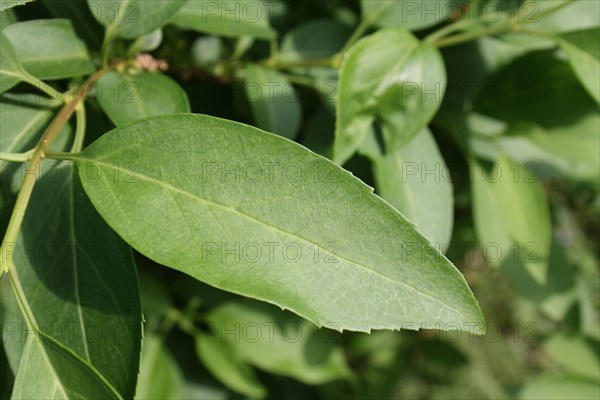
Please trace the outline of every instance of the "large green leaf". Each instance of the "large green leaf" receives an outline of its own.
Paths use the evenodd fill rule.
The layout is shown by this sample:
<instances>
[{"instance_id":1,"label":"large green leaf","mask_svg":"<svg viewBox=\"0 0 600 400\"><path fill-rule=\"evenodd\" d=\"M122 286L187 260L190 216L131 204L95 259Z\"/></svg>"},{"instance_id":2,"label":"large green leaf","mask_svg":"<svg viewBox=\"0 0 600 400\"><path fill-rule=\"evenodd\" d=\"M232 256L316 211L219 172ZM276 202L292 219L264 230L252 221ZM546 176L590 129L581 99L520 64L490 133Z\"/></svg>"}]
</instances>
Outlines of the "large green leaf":
<instances>
[{"instance_id":1,"label":"large green leaf","mask_svg":"<svg viewBox=\"0 0 600 400\"><path fill-rule=\"evenodd\" d=\"M196 350L205 367L226 386L237 392L252 398L263 398L266 394L266 389L256 377L252 367L246 363L232 347L227 342L221 341L218 337L205 335L199 335L196 339Z\"/></svg>"},{"instance_id":2,"label":"large green leaf","mask_svg":"<svg viewBox=\"0 0 600 400\"><path fill-rule=\"evenodd\" d=\"M251 303L227 303L212 310L207 317L208 325L213 331L211 336L202 337L201 340L212 340L230 348L236 359L242 360L268 372L289 376L308 384L320 384L341 379L351 378L351 372L345 360L341 347L336 345L336 337L332 337L333 332L323 329L317 329L313 324L290 313L278 309L269 304Z\"/></svg>"},{"instance_id":3,"label":"large green leaf","mask_svg":"<svg viewBox=\"0 0 600 400\"><path fill-rule=\"evenodd\" d=\"M337 107L337 121L334 151L334 160L338 163L343 163L356 151L368 133L374 121L378 121L383 127L387 147L390 152L401 148L423 129L436 112L441 102L446 79L443 61L437 49L429 44L422 43L406 30L398 29L389 29L380 31L359 41L349 52L342 66L340 77L339 100Z\"/></svg>"},{"instance_id":4,"label":"large green leaf","mask_svg":"<svg viewBox=\"0 0 600 400\"><path fill-rule=\"evenodd\" d=\"M172 17L187 2L184 0L154 0L150 1L140 0L87 0L87 3L96 20L102 24L106 29L108 37L120 37L128 39L133 39L151 32L167 23Z\"/></svg>"},{"instance_id":5,"label":"large green leaf","mask_svg":"<svg viewBox=\"0 0 600 400\"><path fill-rule=\"evenodd\" d=\"M320 325L331 324L339 329L356 330L415 328L470 329L481 333L484 328L480 310L463 278L456 268L429 244L402 215L372 193L371 189L331 162L286 139L242 124L202 115L174 115L150 118L114 130L106 134L78 155L65 156L77 161L86 191L105 220L126 240L150 258L219 288L281 305Z\"/></svg>"},{"instance_id":6,"label":"large green leaf","mask_svg":"<svg viewBox=\"0 0 600 400\"><path fill-rule=\"evenodd\" d=\"M193 0L186 3L175 15L171 22L177 26L206 33L231 37L249 36L260 39L274 39L278 33L269 25L269 13L274 3L268 4L261 1L249 0Z\"/></svg>"},{"instance_id":7,"label":"large green leaf","mask_svg":"<svg viewBox=\"0 0 600 400\"><path fill-rule=\"evenodd\" d=\"M488 173L476 163L471 165L475 225L484 250L492 261L499 262L511 256L523 264L532 277L539 283L544 284L547 278L548 260L550 252L551 232L549 206L545 193L533 171L502 156L498 158L492 171Z\"/></svg>"},{"instance_id":8,"label":"large green leaf","mask_svg":"<svg viewBox=\"0 0 600 400\"><path fill-rule=\"evenodd\" d=\"M97 214L83 191L74 166L67 161L44 167L44 175L38 180L24 221L20 238L11 250L23 290L17 301L12 292L2 289L3 302L7 312L3 319L5 329L10 324L18 327L17 334L4 342L10 364L16 375L14 398L86 397L93 398L131 398L135 390L141 338L141 314L136 274L130 248L118 238ZM23 323L18 302L23 303L29 311L28 318L37 324L36 334L25 335L24 329L33 329ZM28 339L24 344L21 333Z\"/></svg>"},{"instance_id":9,"label":"large green leaf","mask_svg":"<svg viewBox=\"0 0 600 400\"><path fill-rule=\"evenodd\" d=\"M69 20L63 19L56 19L52 20L38 20L15 23L5 28L3 32L14 48L21 64L30 74L42 79L59 79L83 75L93 72L94 67L89 58L85 45L76 35Z\"/></svg>"},{"instance_id":10,"label":"large green leaf","mask_svg":"<svg viewBox=\"0 0 600 400\"><path fill-rule=\"evenodd\" d=\"M115 72L108 72L99 79L97 84L101 91L98 100L102 108L116 125L120 125L150 116L186 112L190 111L189 103L186 92L174 81L167 76L155 73L144 72L134 75Z\"/></svg>"},{"instance_id":11,"label":"large green leaf","mask_svg":"<svg viewBox=\"0 0 600 400\"><path fill-rule=\"evenodd\" d=\"M416 224L417 229L438 249L445 249L449 243L452 231L453 217L453 194L449 171L428 128L424 128L420 133L401 149L390 154L383 154L378 150L374 135L370 135L360 151L370 157L373 163L373 171L378 192L381 196L404 215L407 219ZM371 149L364 149L368 144Z\"/></svg>"},{"instance_id":12,"label":"large green leaf","mask_svg":"<svg viewBox=\"0 0 600 400\"><path fill-rule=\"evenodd\" d=\"M19 62L16 52L11 43L5 35L3 30L0 34L0 93L3 93L21 81L26 74L22 66Z\"/></svg>"},{"instance_id":13,"label":"large green leaf","mask_svg":"<svg viewBox=\"0 0 600 400\"><path fill-rule=\"evenodd\" d=\"M460 9L461 3L453 0L361 0L362 19L374 22L375 25L385 28L403 28L411 30L419 30L446 21L450 15Z\"/></svg>"},{"instance_id":14,"label":"large green leaf","mask_svg":"<svg viewBox=\"0 0 600 400\"><path fill-rule=\"evenodd\" d=\"M246 96L251 106L254 115L256 126L267 131L292 139L296 137L300 126L302 111L299 96L294 87L284 76L277 72L251 63L246 69L247 74L245 82L245 88Z\"/></svg>"},{"instance_id":15,"label":"large green leaf","mask_svg":"<svg viewBox=\"0 0 600 400\"><path fill-rule=\"evenodd\" d=\"M595 99L598 104L600 101L600 28L592 28L594 29L572 32L560 36L559 43L561 47L568 57L569 61L580 81L591 96Z\"/></svg>"}]
</instances>

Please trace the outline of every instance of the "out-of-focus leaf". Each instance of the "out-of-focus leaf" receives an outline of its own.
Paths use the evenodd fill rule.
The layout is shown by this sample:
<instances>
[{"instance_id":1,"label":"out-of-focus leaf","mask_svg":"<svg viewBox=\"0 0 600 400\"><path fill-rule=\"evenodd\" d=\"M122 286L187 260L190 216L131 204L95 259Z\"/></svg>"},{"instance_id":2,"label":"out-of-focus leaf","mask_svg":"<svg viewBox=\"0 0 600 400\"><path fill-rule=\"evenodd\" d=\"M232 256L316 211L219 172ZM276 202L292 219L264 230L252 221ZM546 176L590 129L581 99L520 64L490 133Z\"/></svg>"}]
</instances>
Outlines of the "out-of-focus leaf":
<instances>
[{"instance_id":1,"label":"out-of-focus leaf","mask_svg":"<svg viewBox=\"0 0 600 400\"><path fill-rule=\"evenodd\" d=\"M64 18L70 20L76 33L87 45L90 50L100 51L102 43L103 33L104 29L94 17L86 2L79 0L39 0L54 18Z\"/></svg>"},{"instance_id":2,"label":"out-of-focus leaf","mask_svg":"<svg viewBox=\"0 0 600 400\"><path fill-rule=\"evenodd\" d=\"M518 163L510 162L506 157L499 157L494 166L492 173L488 174L476 164L471 165L473 189L473 208L476 229L483 246L494 246L493 250L497 253L492 256L496 261L500 261L514 254L536 281L542 283L546 282L551 238L551 231L548 201L535 173L526 169Z\"/></svg>"},{"instance_id":3,"label":"out-of-focus leaf","mask_svg":"<svg viewBox=\"0 0 600 400\"><path fill-rule=\"evenodd\" d=\"M246 69L245 92L253 112L256 126L264 130L292 139L296 138L300 125L302 113L299 96L294 87L284 76L277 72L251 63Z\"/></svg>"},{"instance_id":4,"label":"out-of-focus leaf","mask_svg":"<svg viewBox=\"0 0 600 400\"><path fill-rule=\"evenodd\" d=\"M0 1L0 11L3 11L12 8L16 6L23 5L30 2L35 1L33 0L4 0Z\"/></svg>"},{"instance_id":5,"label":"out-of-focus leaf","mask_svg":"<svg viewBox=\"0 0 600 400\"><path fill-rule=\"evenodd\" d=\"M385 155L371 151L369 156L373 163L373 170L379 195L400 211L403 215L416 225L417 229L437 248L443 251L449 243L452 231L453 217L453 194L449 171L428 128L424 128L415 138L401 149L393 153ZM363 149L367 141L371 143L376 140L372 133L363 144ZM375 147L376 143L370 146Z\"/></svg>"},{"instance_id":6,"label":"out-of-focus leaf","mask_svg":"<svg viewBox=\"0 0 600 400\"><path fill-rule=\"evenodd\" d=\"M259 39L274 39L278 33L269 25L269 7L260 0L193 0L186 3L170 21L177 26L202 32L231 37L249 36Z\"/></svg>"},{"instance_id":7,"label":"out-of-focus leaf","mask_svg":"<svg viewBox=\"0 0 600 400\"><path fill-rule=\"evenodd\" d=\"M196 338L196 350L199 357L207 369L224 384L231 389L239 393L252 398L264 398L267 392L266 389L256 377L251 366L247 364L231 346L228 342L223 341L215 336L201 335Z\"/></svg>"},{"instance_id":8,"label":"out-of-focus leaf","mask_svg":"<svg viewBox=\"0 0 600 400\"><path fill-rule=\"evenodd\" d=\"M150 1L144 0L87 0L87 4L97 21L101 23L106 29L108 37L120 37L128 39L133 39L149 33L159 28L167 23L179 9L186 4L186 0L154 0ZM189 3L195 3L198 1L194 0Z\"/></svg>"},{"instance_id":9,"label":"out-of-focus leaf","mask_svg":"<svg viewBox=\"0 0 600 400\"><path fill-rule=\"evenodd\" d=\"M223 341L236 353L238 358L271 373L286 375L310 384L320 384L338 379L350 378L350 372L340 347L335 345L335 341L327 330L318 329L310 323L287 312L281 311L270 305L253 302L248 304L244 303L231 303L220 306L211 311L207 319L217 341ZM230 333L233 329L235 336Z\"/></svg>"},{"instance_id":10,"label":"out-of-focus leaf","mask_svg":"<svg viewBox=\"0 0 600 400\"><path fill-rule=\"evenodd\" d=\"M182 398L183 384L184 381L183 374L173 356L165 344L163 338L154 333L146 333L143 342L140 369L139 377L136 391L135 398L141 400L152 400L175 399Z\"/></svg>"},{"instance_id":11,"label":"out-of-focus leaf","mask_svg":"<svg viewBox=\"0 0 600 400\"><path fill-rule=\"evenodd\" d=\"M347 27L337 22L328 20L315 20L306 22L295 27L291 30L283 37L280 51L278 55L279 59L283 61L289 61L312 60L325 59L332 56L342 49L351 32Z\"/></svg>"},{"instance_id":12,"label":"out-of-focus leaf","mask_svg":"<svg viewBox=\"0 0 600 400\"><path fill-rule=\"evenodd\" d=\"M559 44L568 57L570 63L581 83L592 97L600 104L600 29L599 27L588 30L573 32L560 36Z\"/></svg>"},{"instance_id":13,"label":"out-of-focus leaf","mask_svg":"<svg viewBox=\"0 0 600 400\"><path fill-rule=\"evenodd\" d=\"M544 342L544 347L549 354L569 372L594 380L600 381L600 360L592 347L580 336L570 336L560 333L552 336Z\"/></svg>"},{"instance_id":14,"label":"out-of-focus leaf","mask_svg":"<svg viewBox=\"0 0 600 400\"><path fill-rule=\"evenodd\" d=\"M362 20L374 21L375 25L385 28L404 28L410 30L418 30L432 26L448 20L450 15L460 10L462 2L453 0L361 0Z\"/></svg>"},{"instance_id":15,"label":"out-of-focus leaf","mask_svg":"<svg viewBox=\"0 0 600 400\"><path fill-rule=\"evenodd\" d=\"M77 37L69 20L63 19L55 19L53 20L38 20L15 23L5 28L3 33L13 46L19 61L27 72L41 79L61 79L93 73L94 67L89 58L85 44Z\"/></svg>"},{"instance_id":16,"label":"out-of-focus leaf","mask_svg":"<svg viewBox=\"0 0 600 400\"><path fill-rule=\"evenodd\" d=\"M158 115L190 112L190 107L186 92L172 79L162 74L143 72L134 75L112 71L105 74L98 80L97 85L101 91L98 98L101 107L116 125L122 125L146 117Z\"/></svg>"},{"instance_id":17,"label":"out-of-focus leaf","mask_svg":"<svg viewBox=\"0 0 600 400\"><path fill-rule=\"evenodd\" d=\"M551 400L578 399L583 400L597 400L600 396L600 387L597 382L578 377L574 377L567 375L560 375L556 376L543 376L527 383L520 390L517 397L520 400L538 400L540 399Z\"/></svg>"}]
</instances>

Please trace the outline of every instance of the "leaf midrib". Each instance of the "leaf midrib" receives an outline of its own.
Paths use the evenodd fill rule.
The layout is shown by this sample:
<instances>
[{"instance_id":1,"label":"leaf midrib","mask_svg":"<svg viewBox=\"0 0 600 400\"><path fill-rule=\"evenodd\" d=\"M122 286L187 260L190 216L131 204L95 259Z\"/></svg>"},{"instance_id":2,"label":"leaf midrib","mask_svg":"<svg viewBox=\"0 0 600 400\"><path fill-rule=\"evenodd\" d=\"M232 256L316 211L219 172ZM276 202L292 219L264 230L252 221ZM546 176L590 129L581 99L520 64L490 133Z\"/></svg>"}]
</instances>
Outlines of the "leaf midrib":
<instances>
[{"instance_id":1,"label":"leaf midrib","mask_svg":"<svg viewBox=\"0 0 600 400\"><path fill-rule=\"evenodd\" d=\"M295 237L311 245L315 245L324 251L328 250L294 233L288 232L278 227L244 213L234 208L215 202L149 176L122 166L115 166L112 164L94 159L78 156L70 156L69 159L75 161L92 162L106 167L111 170L130 173L134 176L155 184L168 190L171 190L213 206L218 207L262 225L284 234ZM395 283L410 289L418 293L439 303L464 317L468 317L459 310L437 298L416 288L408 283L403 282L394 279L359 262L343 257L338 254L333 255L343 261L348 262ZM120 200L119 199L113 194L116 200Z\"/></svg>"}]
</instances>

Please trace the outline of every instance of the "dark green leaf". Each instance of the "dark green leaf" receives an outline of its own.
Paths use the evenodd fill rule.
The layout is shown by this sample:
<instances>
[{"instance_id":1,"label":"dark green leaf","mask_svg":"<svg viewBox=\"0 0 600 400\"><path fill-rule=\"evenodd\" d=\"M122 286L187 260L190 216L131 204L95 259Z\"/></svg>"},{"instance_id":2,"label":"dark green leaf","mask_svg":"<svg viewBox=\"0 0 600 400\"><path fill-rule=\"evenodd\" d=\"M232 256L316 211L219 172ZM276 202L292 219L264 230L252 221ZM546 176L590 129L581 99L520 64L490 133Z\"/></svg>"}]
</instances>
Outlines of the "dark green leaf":
<instances>
[{"instance_id":1,"label":"dark green leaf","mask_svg":"<svg viewBox=\"0 0 600 400\"><path fill-rule=\"evenodd\" d=\"M292 139L296 138L300 125L302 112L299 96L294 87L284 76L277 72L251 63L246 69L247 74L245 84L246 97L250 103L255 119L256 126L267 131Z\"/></svg>"},{"instance_id":2,"label":"dark green leaf","mask_svg":"<svg viewBox=\"0 0 600 400\"><path fill-rule=\"evenodd\" d=\"M176 26L206 33L231 37L249 36L260 39L274 39L278 33L269 25L269 12L274 3L269 4L253 0L193 0L186 3L179 11L171 21Z\"/></svg>"},{"instance_id":3,"label":"dark green leaf","mask_svg":"<svg viewBox=\"0 0 600 400\"><path fill-rule=\"evenodd\" d=\"M63 19L56 19L52 20L38 20L15 23L5 28L3 32L14 48L20 62L27 72L41 79L59 79L83 75L93 72L94 67L89 58L85 45L76 35L69 20Z\"/></svg>"},{"instance_id":4,"label":"dark green leaf","mask_svg":"<svg viewBox=\"0 0 600 400\"><path fill-rule=\"evenodd\" d=\"M45 165L44 174L37 182L23 225L21 237L11 250L24 292L19 299L30 311L28 318L35 320L39 333L26 335L24 329L33 329L24 324L13 292L2 291L3 300L8 311L2 322L16 326L16 334L4 343L11 365L16 373L14 398L82 397L99 398L131 398L135 390L141 338L141 315L136 273L129 247L119 239L96 213L83 191L73 165L64 163ZM21 334L27 337L25 344L21 339Z\"/></svg>"},{"instance_id":5,"label":"dark green leaf","mask_svg":"<svg viewBox=\"0 0 600 400\"><path fill-rule=\"evenodd\" d=\"M151 32L166 24L180 8L186 4L186 0L154 0L150 1L140 0L87 0L88 5L93 15L106 29L106 35L109 37L120 37L128 39L133 39ZM195 0L190 3L197 2Z\"/></svg>"},{"instance_id":6,"label":"dark green leaf","mask_svg":"<svg viewBox=\"0 0 600 400\"><path fill-rule=\"evenodd\" d=\"M175 115L147 119L109 132L78 155L70 156L79 164L84 187L99 212L123 238L153 260L184 272L214 286L281 305L320 325L330 324L340 330L368 331L372 329L429 328L483 330L483 322L478 306L460 273L415 230L412 224L386 203L372 194L371 189L331 162L288 140L242 124L202 115ZM230 248L241 250L231 255Z\"/></svg>"},{"instance_id":7,"label":"dark green leaf","mask_svg":"<svg viewBox=\"0 0 600 400\"><path fill-rule=\"evenodd\" d=\"M108 72L99 79L97 83L101 93L97 99L105 112L116 125L120 125L150 116L175 113L190 112L190 107L186 92L174 81L167 76L155 73L143 72L134 75L115 72Z\"/></svg>"},{"instance_id":8,"label":"dark green leaf","mask_svg":"<svg viewBox=\"0 0 600 400\"><path fill-rule=\"evenodd\" d=\"M348 53L341 70L335 144L334 149L334 160L338 163L343 163L353 154L363 141L374 121L378 121L385 129L384 134L388 151L397 150L407 143L425 127L437 110L441 102L446 79L443 61L437 49L429 44L421 43L407 31L399 29L391 29L380 31L358 42Z\"/></svg>"}]
</instances>

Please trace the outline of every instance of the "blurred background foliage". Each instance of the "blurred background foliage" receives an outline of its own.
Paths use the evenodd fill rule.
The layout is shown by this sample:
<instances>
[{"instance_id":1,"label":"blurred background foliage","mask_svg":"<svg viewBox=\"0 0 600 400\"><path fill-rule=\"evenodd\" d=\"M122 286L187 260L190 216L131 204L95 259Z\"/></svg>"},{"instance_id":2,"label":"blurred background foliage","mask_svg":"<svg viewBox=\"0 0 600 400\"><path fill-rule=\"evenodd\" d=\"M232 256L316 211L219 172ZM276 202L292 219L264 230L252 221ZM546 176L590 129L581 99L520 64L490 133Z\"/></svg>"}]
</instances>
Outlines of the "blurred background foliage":
<instances>
[{"instance_id":1,"label":"blurred background foliage","mask_svg":"<svg viewBox=\"0 0 600 400\"><path fill-rule=\"evenodd\" d=\"M564 55L553 43L509 34L476 40L442 49L449 79L445 99L430 128L452 178L454 224L446 255L462 271L480 304L489 329L482 337L451 331L377 331L367 334L320 329L273 306L214 289L136 254L143 296L145 335L138 393L139 398L232 399L250 397L280 399L322 398L421 399L503 399L598 398L600 381L599 259L600 209L599 183L600 121L597 104L581 85ZM204 34L178 20L140 45L168 64L167 74L179 82L188 93L192 111L272 128L319 153L329 154L335 129L336 71L327 67L303 67L287 71L299 101L291 105L283 98L271 105L249 103L242 80L266 67L248 63L270 57L269 41ZM490 221L510 219L497 208L503 203L517 209L522 198L509 196L509 190L477 181L473 168L488 168L504 156L541 181L548 204L547 223L552 225L547 282L536 281L523 266L519 257L487 260L481 244L496 240L501 233ZM270 16L270 25L278 32L280 53L286 62L321 59L335 55L361 20L361 2L340 0L279 1ZM94 55L100 48L101 29L82 2L69 2L69 7L49 1L38 1L3 13L3 27L12 21L68 16ZM598 1L575 1L534 27L548 32L565 34L598 27L600 16ZM344 166L379 191L368 158L356 155ZM101 135L113 125L92 103L88 110L91 130ZM425 37L439 26L416 26L416 36ZM496 2L508 11L520 5L518 1ZM393 15L380 22L385 27L395 23ZM274 113L278 121L264 120L264 113ZM595 35L596 55L600 48ZM119 45L126 54L125 41Z\"/></svg>"}]
</instances>

